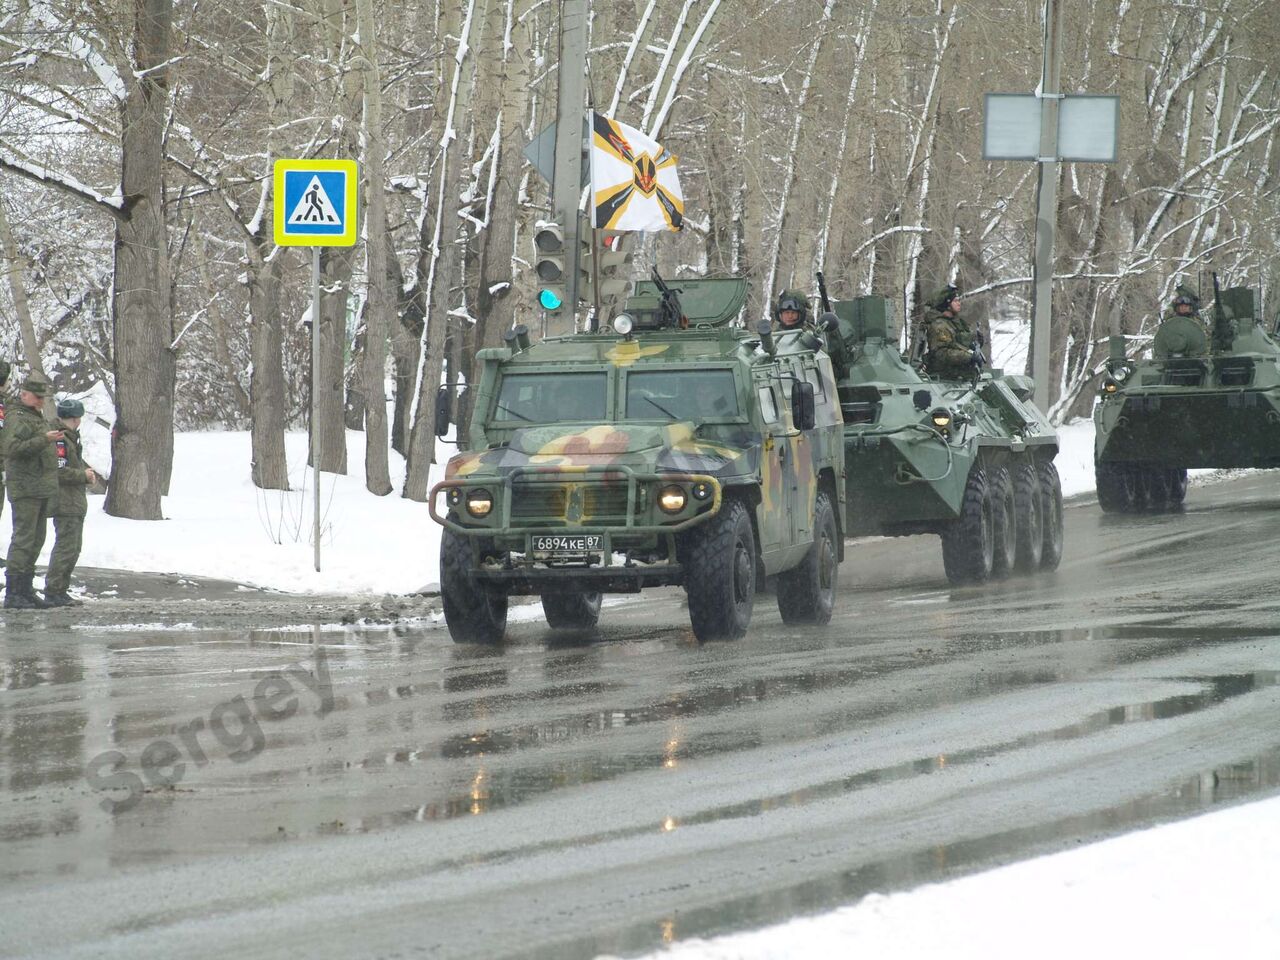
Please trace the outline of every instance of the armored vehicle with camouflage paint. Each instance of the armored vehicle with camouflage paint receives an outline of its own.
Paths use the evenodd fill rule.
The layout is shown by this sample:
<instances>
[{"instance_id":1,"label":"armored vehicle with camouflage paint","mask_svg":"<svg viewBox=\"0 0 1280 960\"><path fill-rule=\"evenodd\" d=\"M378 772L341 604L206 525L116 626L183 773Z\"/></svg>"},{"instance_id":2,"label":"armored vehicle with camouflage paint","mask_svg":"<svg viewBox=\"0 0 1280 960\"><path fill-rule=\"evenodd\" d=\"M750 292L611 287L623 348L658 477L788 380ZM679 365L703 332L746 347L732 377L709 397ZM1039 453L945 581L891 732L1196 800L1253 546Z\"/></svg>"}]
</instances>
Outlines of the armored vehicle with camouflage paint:
<instances>
[{"instance_id":1,"label":"armored vehicle with camouflage paint","mask_svg":"<svg viewBox=\"0 0 1280 960\"><path fill-rule=\"evenodd\" d=\"M1208 330L1197 317L1170 315L1158 325L1147 357L1128 358L1123 336L1110 339L1110 354L1095 411L1095 473L1099 503L1104 511L1118 513L1177 510L1185 502L1188 468L1280 468L1280 323L1269 330L1260 315L1253 289L1238 286L1219 291Z\"/></svg>"},{"instance_id":2,"label":"armored vehicle with camouflage paint","mask_svg":"<svg viewBox=\"0 0 1280 960\"><path fill-rule=\"evenodd\" d=\"M474 410L464 446L430 496L432 517L445 527L441 544L441 588L447 625L456 642L497 643L504 634L509 596L538 595L551 627L592 628L600 615L601 595L664 585L684 586L694 635L701 640L739 637L749 626L757 585L766 577L778 577L778 609L789 623L826 623L832 614L838 562L843 558L843 451L835 382L828 356L808 347L781 349L769 333L754 335L728 325L746 300L745 280L685 280L676 292L658 280L639 283L610 330L531 342L521 326L508 335L508 346L479 351Z\"/></svg>"},{"instance_id":3,"label":"armored vehicle with camouflage paint","mask_svg":"<svg viewBox=\"0 0 1280 960\"><path fill-rule=\"evenodd\" d=\"M933 379L902 356L892 302L881 297L869 296L826 304L822 324L843 340L845 360L838 372L846 458L847 528L850 535L940 534L945 574L955 585L1057 567L1063 547L1061 482L1053 462L1059 447L1056 432L1031 400L1033 384L1030 378L975 368L974 378L962 381Z\"/></svg>"}]
</instances>

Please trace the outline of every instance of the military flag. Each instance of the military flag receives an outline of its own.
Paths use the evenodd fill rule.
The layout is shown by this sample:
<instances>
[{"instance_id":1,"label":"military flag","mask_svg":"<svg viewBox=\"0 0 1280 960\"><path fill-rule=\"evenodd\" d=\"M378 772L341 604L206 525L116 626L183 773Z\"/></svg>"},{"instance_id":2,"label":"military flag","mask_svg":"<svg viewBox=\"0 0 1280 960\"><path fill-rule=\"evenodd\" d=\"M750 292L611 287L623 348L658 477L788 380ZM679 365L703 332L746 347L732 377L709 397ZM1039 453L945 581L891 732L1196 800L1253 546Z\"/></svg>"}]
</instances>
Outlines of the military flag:
<instances>
[{"instance_id":1,"label":"military flag","mask_svg":"<svg viewBox=\"0 0 1280 960\"><path fill-rule=\"evenodd\" d=\"M592 112L592 145L590 153L593 223L596 228L624 231L681 230L683 223L684 202L676 167L677 158L640 131L597 113Z\"/></svg>"}]
</instances>

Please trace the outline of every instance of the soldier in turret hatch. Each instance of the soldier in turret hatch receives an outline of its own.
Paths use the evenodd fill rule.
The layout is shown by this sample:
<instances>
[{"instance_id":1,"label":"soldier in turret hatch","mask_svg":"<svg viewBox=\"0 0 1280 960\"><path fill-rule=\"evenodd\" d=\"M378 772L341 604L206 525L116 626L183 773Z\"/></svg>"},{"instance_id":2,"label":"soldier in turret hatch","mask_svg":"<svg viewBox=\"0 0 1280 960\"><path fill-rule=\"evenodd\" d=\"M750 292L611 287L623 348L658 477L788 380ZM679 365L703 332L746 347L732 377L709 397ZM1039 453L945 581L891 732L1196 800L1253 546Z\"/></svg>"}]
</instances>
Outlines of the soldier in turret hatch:
<instances>
[{"instance_id":1,"label":"soldier in turret hatch","mask_svg":"<svg viewBox=\"0 0 1280 960\"><path fill-rule=\"evenodd\" d=\"M925 357L925 368L927 373L938 379L965 380L972 378L982 363L982 357L974 331L960 314L961 302L959 291L954 285L948 285L935 293L928 302L927 323L928 352Z\"/></svg>"},{"instance_id":2,"label":"soldier in turret hatch","mask_svg":"<svg viewBox=\"0 0 1280 960\"><path fill-rule=\"evenodd\" d=\"M802 292L794 290L785 290L780 293L774 309L775 317L781 329L779 332L784 332L803 329L808 322L810 309L808 296Z\"/></svg>"}]
</instances>

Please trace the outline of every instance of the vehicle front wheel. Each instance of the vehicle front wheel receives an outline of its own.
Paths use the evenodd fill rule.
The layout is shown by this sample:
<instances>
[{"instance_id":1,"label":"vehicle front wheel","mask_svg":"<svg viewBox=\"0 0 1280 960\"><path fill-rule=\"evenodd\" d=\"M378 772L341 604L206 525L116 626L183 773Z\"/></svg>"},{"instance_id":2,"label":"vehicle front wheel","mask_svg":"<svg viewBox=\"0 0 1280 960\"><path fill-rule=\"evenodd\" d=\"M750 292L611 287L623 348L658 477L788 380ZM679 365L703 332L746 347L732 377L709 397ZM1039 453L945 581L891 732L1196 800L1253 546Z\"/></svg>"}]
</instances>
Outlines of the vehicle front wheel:
<instances>
[{"instance_id":1,"label":"vehicle front wheel","mask_svg":"<svg viewBox=\"0 0 1280 960\"><path fill-rule=\"evenodd\" d=\"M779 576L777 594L778 607L783 621L788 624L828 624L833 613L838 568L839 534L831 501L826 492L819 492L815 500L814 517L814 541L800 564Z\"/></svg>"},{"instance_id":2,"label":"vehicle front wheel","mask_svg":"<svg viewBox=\"0 0 1280 960\"><path fill-rule=\"evenodd\" d=\"M1169 508L1175 510L1182 506L1185 500L1188 486L1188 474L1186 469L1173 468L1168 470L1169 476Z\"/></svg>"},{"instance_id":3,"label":"vehicle front wheel","mask_svg":"<svg viewBox=\"0 0 1280 960\"><path fill-rule=\"evenodd\" d=\"M1060 477L1055 465L1050 461L1044 461L1039 464L1037 469L1041 499L1043 506L1043 546L1041 560L1041 568L1045 570L1054 570L1059 566L1062 556L1064 541L1064 530L1063 507Z\"/></svg>"},{"instance_id":4,"label":"vehicle front wheel","mask_svg":"<svg viewBox=\"0 0 1280 960\"><path fill-rule=\"evenodd\" d=\"M556 629L588 629L596 626L599 619L603 596L598 592L570 594L545 594L540 598L548 625Z\"/></svg>"},{"instance_id":5,"label":"vehicle front wheel","mask_svg":"<svg viewBox=\"0 0 1280 960\"><path fill-rule=\"evenodd\" d=\"M729 498L714 517L684 534L681 540L680 556L692 627L697 640L736 639L745 634L751 620L755 589L756 561L754 539L750 518L742 501Z\"/></svg>"},{"instance_id":6,"label":"vehicle front wheel","mask_svg":"<svg viewBox=\"0 0 1280 960\"><path fill-rule=\"evenodd\" d=\"M942 537L944 567L949 581L954 584L980 583L990 578L993 562L993 505L990 488L983 470L976 464L969 474L962 500L960 517L950 523Z\"/></svg>"},{"instance_id":7,"label":"vehicle front wheel","mask_svg":"<svg viewBox=\"0 0 1280 960\"><path fill-rule=\"evenodd\" d=\"M442 535L440 553L441 594L446 625L453 640L459 643L498 644L504 637L508 610L507 596L487 589L474 578L474 568L478 554L469 539L446 529Z\"/></svg>"},{"instance_id":8,"label":"vehicle front wheel","mask_svg":"<svg viewBox=\"0 0 1280 960\"><path fill-rule=\"evenodd\" d=\"M1098 499L1101 509L1107 513L1130 513L1134 511L1138 501L1138 492L1134 469L1127 463L1102 461L1095 463L1095 476Z\"/></svg>"}]
</instances>

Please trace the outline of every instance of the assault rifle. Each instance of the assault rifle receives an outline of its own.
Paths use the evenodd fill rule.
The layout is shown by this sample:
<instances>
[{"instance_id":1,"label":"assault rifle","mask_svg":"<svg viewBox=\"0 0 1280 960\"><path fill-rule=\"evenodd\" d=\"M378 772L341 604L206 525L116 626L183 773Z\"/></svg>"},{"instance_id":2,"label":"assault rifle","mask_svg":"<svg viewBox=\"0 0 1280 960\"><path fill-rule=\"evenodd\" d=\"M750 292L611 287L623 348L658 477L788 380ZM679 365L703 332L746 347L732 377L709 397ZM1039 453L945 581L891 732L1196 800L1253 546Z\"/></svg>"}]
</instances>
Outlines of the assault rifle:
<instances>
[{"instance_id":1,"label":"assault rifle","mask_svg":"<svg viewBox=\"0 0 1280 960\"><path fill-rule=\"evenodd\" d=\"M670 287L661 276L657 267L652 267L652 276L661 296L658 313L659 327L675 326L683 329L688 327L688 319L683 313L682 305L678 295L682 291Z\"/></svg>"}]
</instances>

